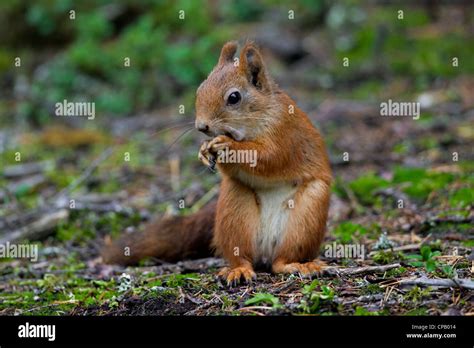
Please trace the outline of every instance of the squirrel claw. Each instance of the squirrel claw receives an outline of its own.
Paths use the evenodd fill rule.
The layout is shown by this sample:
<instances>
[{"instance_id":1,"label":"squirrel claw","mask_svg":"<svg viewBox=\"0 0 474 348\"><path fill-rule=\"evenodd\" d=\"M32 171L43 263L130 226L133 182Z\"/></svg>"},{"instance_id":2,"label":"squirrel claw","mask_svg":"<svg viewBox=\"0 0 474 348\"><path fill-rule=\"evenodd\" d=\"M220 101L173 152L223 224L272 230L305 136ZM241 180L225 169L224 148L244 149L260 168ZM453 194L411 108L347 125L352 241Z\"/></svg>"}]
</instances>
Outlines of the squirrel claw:
<instances>
[{"instance_id":1,"label":"squirrel claw","mask_svg":"<svg viewBox=\"0 0 474 348\"><path fill-rule=\"evenodd\" d=\"M218 276L226 280L227 285L228 287L237 286L240 282L242 278L246 283L252 283L252 280L256 279L256 275L254 271L250 267L242 266L233 268L225 267L218 273Z\"/></svg>"},{"instance_id":2,"label":"squirrel claw","mask_svg":"<svg viewBox=\"0 0 474 348\"><path fill-rule=\"evenodd\" d=\"M209 142L207 141L205 141L201 146L198 154L198 158L202 163L208 167L214 167L212 166L211 165L211 161L213 158L213 157L210 153L207 148Z\"/></svg>"},{"instance_id":3,"label":"squirrel claw","mask_svg":"<svg viewBox=\"0 0 474 348\"><path fill-rule=\"evenodd\" d=\"M218 152L227 148L230 146L229 138L225 136L218 136L210 141L205 141L201 146L198 155L199 160L207 166L211 171L215 171L216 160L215 156Z\"/></svg>"},{"instance_id":4,"label":"squirrel claw","mask_svg":"<svg viewBox=\"0 0 474 348\"><path fill-rule=\"evenodd\" d=\"M210 163L208 159L199 152L198 157L198 159L202 162L207 166L210 167Z\"/></svg>"},{"instance_id":5,"label":"squirrel claw","mask_svg":"<svg viewBox=\"0 0 474 348\"><path fill-rule=\"evenodd\" d=\"M215 172L216 161L214 157L213 157L209 160L209 164L208 166L209 170L212 170L210 171Z\"/></svg>"},{"instance_id":6,"label":"squirrel claw","mask_svg":"<svg viewBox=\"0 0 474 348\"><path fill-rule=\"evenodd\" d=\"M230 140L230 138L226 136L220 135L211 140L207 145L207 150L212 153L216 153L226 148L230 147L231 143L229 140Z\"/></svg>"},{"instance_id":7,"label":"squirrel claw","mask_svg":"<svg viewBox=\"0 0 474 348\"><path fill-rule=\"evenodd\" d=\"M280 273L293 274L297 273L304 277L310 277L314 275L321 275L326 265L325 263L319 260L315 260L311 262L301 263L298 262L282 264L284 263L278 263L273 265L273 273Z\"/></svg>"}]
</instances>

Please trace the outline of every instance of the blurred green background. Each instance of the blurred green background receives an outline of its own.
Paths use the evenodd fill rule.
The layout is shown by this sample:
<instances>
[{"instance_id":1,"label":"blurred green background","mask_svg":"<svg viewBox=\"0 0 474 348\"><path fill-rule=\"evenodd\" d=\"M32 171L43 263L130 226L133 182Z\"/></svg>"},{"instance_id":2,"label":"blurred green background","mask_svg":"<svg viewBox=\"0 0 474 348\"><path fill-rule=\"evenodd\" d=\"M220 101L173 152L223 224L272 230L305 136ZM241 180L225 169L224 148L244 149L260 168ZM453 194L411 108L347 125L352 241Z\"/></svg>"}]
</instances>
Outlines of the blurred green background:
<instances>
[{"instance_id":1,"label":"blurred green background","mask_svg":"<svg viewBox=\"0 0 474 348\"><path fill-rule=\"evenodd\" d=\"M351 98L375 100L386 93L387 80L400 91L408 94L457 75L474 73L473 8L467 2L456 7L440 6L438 2L424 2L420 5L388 5L383 2L305 0L296 2L268 0L200 1L126 1L114 2L99 0L80 2L69 0L49 0L35 1L19 0L0 2L0 113L2 121L14 119L42 124L50 122L55 103L64 99L96 101L96 114L116 117L133 115L145 111L178 103L192 109L195 89L215 64L222 44L229 40L256 39L264 48L273 73L284 88L304 90L305 97L316 102L323 100L328 93L349 94ZM15 57L21 57L21 68L13 67ZM459 59L459 67L453 68L451 61L454 56ZM131 67L123 67L126 56L131 59ZM349 58L349 68L342 65L343 57ZM399 8L403 8L403 21L397 18ZM75 10L75 20L70 19L70 10ZM294 19L288 19L289 11L294 11ZM179 18L180 10L184 11L184 19Z\"/></svg>"},{"instance_id":2,"label":"blurred green background","mask_svg":"<svg viewBox=\"0 0 474 348\"><path fill-rule=\"evenodd\" d=\"M90 261L98 255L105 238L142 229L152 217L162 214L188 214L198 209L216 194L220 179L199 162L196 154L205 136L193 129L195 90L216 64L222 44L230 40L254 40L260 45L270 73L319 128L326 143L334 175L326 243L360 243L374 251L389 238L399 246L429 240L415 255L425 261L409 267L404 262L411 253L379 250L366 260L374 265L401 262L405 264L382 277L421 276L425 270L439 277L469 278L470 263L466 260L451 266L430 259L436 253L466 255L473 246L474 140L474 5L469 1L372 1L274 0L126 1L21 0L0 2L0 239L26 229L61 209L65 213L35 236L20 234L21 239L40 245L39 263L5 258L0 259L0 314L139 314L136 296L126 298L132 310L124 312L114 278ZM215 287L209 283L213 271L197 275L176 274L159 280L139 269L136 282L147 286L133 288L133 295L156 297L146 314L175 313L166 310L174 305L188 312L188 304L180 305L184 290L195 289L207 299L215 297ZM339 296L381 295L367 309L336 306L330 299L322 306L324 313L369 315L386 301L380 301L386 291L374 282L367 282L365 276L340 283L329 278L324 281ZM444 314L458 306L466 313L474 313L467 300L435 290L428 306L401 296L400 306L388 306L375 314ZM55 104L64 100L95 102L96 116L93 122L84 117L55 117ZM389 100L421 103L421 118L380 116L380 103ZM213 313L238 314L248 294L231 291ZM288 288L284 285L285 300L291 313L322 312L287 297ZM355 266L354 259L335 260L337 266ZM76 208L69 207L69 198L75 198ZM14 67L16 57L21 58L21 67ZM268 289L273 293L275 282L270 281ZM166 292L152 290L166 285ZM70 19L70 10L75 10L75 19ZM128 56L131 66L123 66ZM116 279L124 271L117 269Z\"/></svg>"}]
</instances>

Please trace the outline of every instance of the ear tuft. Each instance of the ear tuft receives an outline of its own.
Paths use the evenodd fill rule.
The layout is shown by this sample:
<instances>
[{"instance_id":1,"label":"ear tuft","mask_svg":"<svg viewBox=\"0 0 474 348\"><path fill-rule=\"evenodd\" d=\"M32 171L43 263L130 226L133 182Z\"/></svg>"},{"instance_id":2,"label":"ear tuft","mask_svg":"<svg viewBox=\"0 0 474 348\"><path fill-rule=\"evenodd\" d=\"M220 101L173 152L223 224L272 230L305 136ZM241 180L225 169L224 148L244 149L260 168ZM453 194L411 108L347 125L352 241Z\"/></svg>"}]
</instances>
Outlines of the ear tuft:
<instances>
[{"instance_id":1,"label":"ear tuft","mask_svg":"<svg viewBox=\"0 0 474 348\"><path fill-rule=\"evenodd\" d=\"M240 54L240 68L243 73L247 76L248 81L258 89L263 91L270 90L270 83L266 74L264 63L258 48L253 42L247 42L243 48Z\"/></svg>"},{"instance_id":2,"label":"ear tuft","mask_svg":"<svg viewBox=\"0 0 474 348\"><path fill-rule=\"evenodd\" d=\"M232 41L225 43L221 51L220 57L218 63L218 65L222 65L229 62L232 62L238 47L238 43L235 41Z\"/></svg>"}]
</instances>

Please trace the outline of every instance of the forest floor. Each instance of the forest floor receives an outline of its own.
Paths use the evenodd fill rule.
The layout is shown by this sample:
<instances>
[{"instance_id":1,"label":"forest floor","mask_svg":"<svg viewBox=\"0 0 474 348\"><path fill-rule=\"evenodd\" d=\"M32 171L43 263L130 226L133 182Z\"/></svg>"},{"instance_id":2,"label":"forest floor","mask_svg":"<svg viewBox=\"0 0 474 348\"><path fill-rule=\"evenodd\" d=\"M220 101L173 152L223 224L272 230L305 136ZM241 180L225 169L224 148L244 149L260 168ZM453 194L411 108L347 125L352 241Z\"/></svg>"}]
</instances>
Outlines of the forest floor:
<instances>
[{"instance_id":1,"label":"forest floor","mask_svg":"<svg viewBox=\"0 0 474 348\"><path fill-rule=\"evenodd\" d=\"M149 259L137 267L103 265L98 257L105 238L141 229L152 216L163 214L189 214L217 195L219 175L210 173L197 161L197 150L203 138L193 132L179 136L193 122L190 116L181 122L163 117L169 110L133 118L108 121L107 132L86 128L73 130L59 126L46 128L39 132L19 133L14 129L0 131L5 163L0 181L0 241L29 242L39 246L38 261L4 257L0 263L0 315L270 315L293 314L346 315L474 315L474 295L472 277L474 237L472 199L474 179L473 135L474 113L472 96L463 93L465 81L457 81L443 90L430 92L424 99L429 101L418 120L407 117L380 117L379 105L333 98L319 105L302 105L326 138L335 177L328 230L320 258L330 266L323 274L312 279L259 272L256 281L230 288L216 278L216 271L225 263L221 259L211 258L168 264ZM326 251L332 246L354 244L364 246L364 259L330 257ZM180 199L184 199L185 209L178 209ZM22 161L15 161L16 152L21 152ZM70 209L70 199L74 199L74 208Z\"/></svg>"}]
</instances>

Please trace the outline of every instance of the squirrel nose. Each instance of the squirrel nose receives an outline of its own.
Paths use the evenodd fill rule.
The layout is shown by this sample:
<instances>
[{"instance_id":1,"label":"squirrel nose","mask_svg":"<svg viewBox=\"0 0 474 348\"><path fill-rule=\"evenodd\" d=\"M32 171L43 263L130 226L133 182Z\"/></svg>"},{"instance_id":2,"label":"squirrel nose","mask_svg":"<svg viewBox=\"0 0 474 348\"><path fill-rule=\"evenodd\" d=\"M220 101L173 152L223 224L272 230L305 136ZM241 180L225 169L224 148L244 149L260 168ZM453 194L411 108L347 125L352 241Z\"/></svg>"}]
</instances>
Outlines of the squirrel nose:
<instances>
[{"instance_id":1,"label":"squirrel nose","mask_svg":"<svg viewBox=\"0 0 474 348\"><path fill-rule=\"evenodd\" d=\"M205 133L206 132L209 130L209 126L204 122L200 121L196 121L196 128L200 131Z\"/></svg>"}]
</instances>

